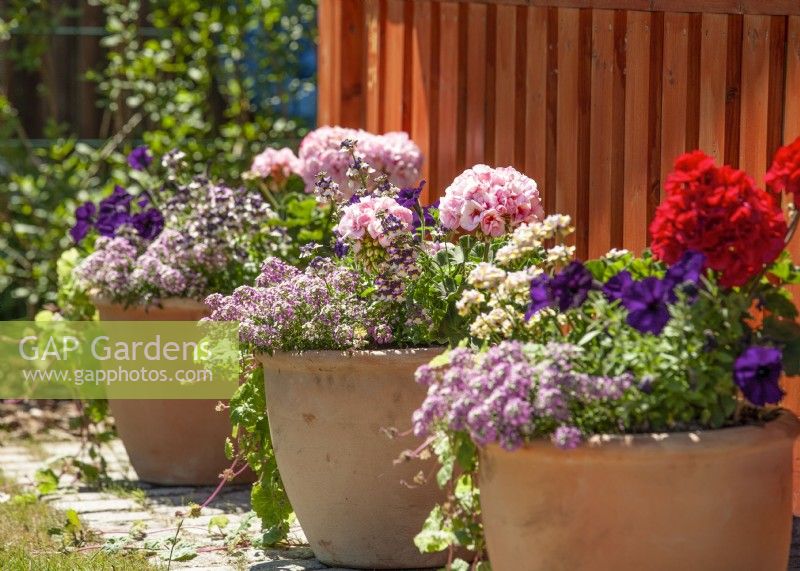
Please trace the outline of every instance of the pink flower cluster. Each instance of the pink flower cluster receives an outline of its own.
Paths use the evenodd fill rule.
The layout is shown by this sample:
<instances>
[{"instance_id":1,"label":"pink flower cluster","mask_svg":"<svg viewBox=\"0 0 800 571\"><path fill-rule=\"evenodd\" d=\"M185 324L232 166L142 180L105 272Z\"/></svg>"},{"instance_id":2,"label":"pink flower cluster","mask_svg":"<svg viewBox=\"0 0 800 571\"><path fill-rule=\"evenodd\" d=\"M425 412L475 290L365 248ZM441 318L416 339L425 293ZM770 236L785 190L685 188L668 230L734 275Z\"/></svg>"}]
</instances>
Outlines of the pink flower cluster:
<instances>
[{"instance_id":1,"label":"pink flower cluster","mask_svg":"<svg viewBox=\"0 0 800 571\"><path fill-rule=\"evenodd\" d=\"M298 174L302 171L300 161L291 149L287 148L276 149L269 147L254 158L247 176L251 178L266 178L271 177L273 181L279 184L283 183L293 174Z\"/></svg>"},{"instance_id":2,"label":"pink flower cluster","mask_svg":"<svg viewBox=\"0 0 800 571\"><path fill-rule=\"evenodd\" d=\"M499 237L520 224L538 221L543 218L544 213L535 181L511 167L494 168L480 163L458 175L446 190L440 204L440 218L443 226L449 229L462 229L468 232L478 230L487 236Z\"/></svg>"},{"instance_id":3,"label":"pink flower cluster","mask_svg":"<svg viewBox=\"0 0 800 571\"><path fill-rule=\"evenodd\" d=\"M344 208L340 221L335 231L341 239L354 241L357 250L360 242L367 236L380 244L384 248L389 246L395 233L401 231L412 231L413 212L409 209L398 204L394 198L385 197L367 197L358 202L349 205Z\"/></svg>"},{"instance_id":4,"label":"pink flower cluster","mask_svg":"<svg viewBox=\"0 0 800 571\"><path fill-rule=\"evenodd\" d=\"M341 142L346 139L356 140L358 144L356 150L370 166L376 170L370 181L370 191L374 185L374 179L381 174L387 174L391 183L401 188L416 185L419 178L423 158L420 149L404 132L392 132L382 135L377 135L361 130L324 126L309 133L300 144L299 153L300 173L306 184L306 192L312 192L316 176L323 171L349 196L352 192L347 192L349 185L347 173L351 161L348 153L341 149Z\"/></svg>"}]
</instances>

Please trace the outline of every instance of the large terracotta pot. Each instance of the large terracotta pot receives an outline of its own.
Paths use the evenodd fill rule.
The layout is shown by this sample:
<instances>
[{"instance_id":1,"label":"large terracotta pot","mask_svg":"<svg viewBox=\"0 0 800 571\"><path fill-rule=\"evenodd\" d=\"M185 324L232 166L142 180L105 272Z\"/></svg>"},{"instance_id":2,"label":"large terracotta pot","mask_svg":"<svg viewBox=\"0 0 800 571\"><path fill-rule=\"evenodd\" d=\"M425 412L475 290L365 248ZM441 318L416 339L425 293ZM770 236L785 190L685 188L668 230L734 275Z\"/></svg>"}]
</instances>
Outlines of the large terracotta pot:
<instances>
[{"instance_id":1,"label":"large terracotta pot","mask_svg":"<svg viewBox=\"0 0 800 571\"><path fill-rule=\"evenodd\" d=\"M425 389L414 382L415 368L441 353L441 348L424 350L339 352L315 351L294 354L258 355L264 366L268 416L277 463L289 498L316 557L325 564L349 568L400 569L442 566L447 558L444 554L422 555L412 542L432 507L444 497L433 479L426 484L415 486L412 479L421 471L430 475L436 470L433 461L395 463L403 451L417 447L421 441L409 435L390 439L384 429L397 428L402 432L409 430L412 413L424 401Z\"/></svg>"},{"instance_id":2,"label":"large terracotta pot","mask_svg":"<svg viewBox=\"0 0 800 571\"><path fill-rule=\"evenodd\" d=\"M231 464L224 454L225 439L230 433L230 423L227 413L215 411L218 400L173 400L141 399L120 400L110 399L109 404L120 437L127 451L130 461L140 480L161 485L216 485L219 481L219 474ZM128 308L96 299L94 303L102 321L196 321L208 315L206 306L196 301L181 299L165 299L157 306L132 306ZM254 481L253 473L246 473L237 482Z\"/></svg>"},{"instance_id":3,"label":"large terracotta pot","mask_svg":"<svg viewBox=\"0 0 800 571\"><path fill-rule=\"evenodd\" d=\"M599 438L570 452L556 449L548 442L537 442L512 453L492 445L481 451L480 485L483 523L493 571L786 571L792 527L792 449L800 424L791 414L786 413L763 426L749 426L702 432Z\"/></svg>"}]
</instances>

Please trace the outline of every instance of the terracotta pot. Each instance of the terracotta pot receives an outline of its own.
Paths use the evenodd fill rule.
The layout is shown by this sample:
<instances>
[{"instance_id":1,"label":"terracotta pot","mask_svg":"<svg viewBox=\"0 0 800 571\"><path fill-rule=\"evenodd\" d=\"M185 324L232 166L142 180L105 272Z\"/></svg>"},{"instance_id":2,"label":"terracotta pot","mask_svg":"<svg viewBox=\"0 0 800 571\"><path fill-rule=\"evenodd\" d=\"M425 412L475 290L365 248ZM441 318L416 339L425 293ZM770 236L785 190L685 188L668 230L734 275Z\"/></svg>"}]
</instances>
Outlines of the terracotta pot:
<instances>
[{"instance_id":1,"label":"terracotta pot","mask_svg":"<svg viewBox=\"0 0 800 571\"><path fill-rule=\"evenodd\" d=\"M120 437L127 451L130 461L140 480L160 485L216 485L219 481L219 474L231 464L224 455L224 443L231 430L228 414L214 410L218 401L181 399L171 400L143 399L120 400L110 399L109 404ZM183 299L166 299L158 306L133 306L128 308L100 300L93 300L102 321L196 321L208 315L207 307L199 302ZM240 483L255 481L253 473L246 472L235 482Z\"/></svg>"},{"instance_id":2,"label":"terracotta pot","mask_svg":"<svg viewBox=\"0 0 800 571\"><path fill-rule=\"evenodd\" d=\"M434 481L410 488L417 473L431 474L435 471L434 461L394 463L404 450L417 447L421 442L412 436L389 438L384 429L396 428L403 432L409 429L412 412L424 401L425 389L414 382L415 369L440 353L441 349L347 352L322 351L257 356L264 366L268 416L277 463L289 498L316 557L325 564L349 568L400 569L442 566L447 558L442 554L420 554L413 541L432 507L444 497Z\"/></svg>"},{"instance_id":3,"label":"terracotta pot","mask_svg":"<svg viewBox=\"0 0 800 571\"><path fill-rule=\"evenodd\" d=\"M570 452L557 449L542 440L512 453L492 445L481 451L480 483L482 514L489 555L493 571L636 571L786 571L791 535L792 446L800 430L800 423L791 415L783 412L779 418L762 426L749 426L702 432L598 438Z\"/></svg>"}]
</instances>

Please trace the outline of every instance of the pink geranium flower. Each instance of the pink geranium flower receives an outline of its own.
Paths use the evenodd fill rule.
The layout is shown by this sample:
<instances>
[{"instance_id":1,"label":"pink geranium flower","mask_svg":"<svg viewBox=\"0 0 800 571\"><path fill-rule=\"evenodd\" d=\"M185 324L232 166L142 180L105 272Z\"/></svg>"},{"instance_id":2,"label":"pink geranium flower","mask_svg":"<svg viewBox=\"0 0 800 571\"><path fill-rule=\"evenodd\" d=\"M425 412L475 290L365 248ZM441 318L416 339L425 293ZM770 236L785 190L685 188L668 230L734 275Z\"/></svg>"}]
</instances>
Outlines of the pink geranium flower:
<instances>
[{"instance_id":1,"label":"pink geranium flower","mask_svg":"<svg viewBox=\"0 0 800 571\"><path fill-rule=\"evenodd\" d=\"M357 251L360 247L360 242L368 237L385 248L390 245L393 237L397 232L412 230L413 214L411 210L398 204L392 197L369 197L345 207L339 223L336 228L336 232L342 239L352 241ZM393 224L398 228L392 228Z\"/></svg>"},{"instance_id":2,"label":"pink geranium flower","mask_svg":"<svg viewBox=\"0 0 800 571\"><path fill-rule=\"evenodd\" d=\"M446 190L440 204L440 218L444 227L452 230L459 229L469 232L477 230L487 236L495 237L500 236L521 224L542 220L544 214L536 182L511 167L495 168L480 164L461 173Z\"/></svg>"}]
</instances>

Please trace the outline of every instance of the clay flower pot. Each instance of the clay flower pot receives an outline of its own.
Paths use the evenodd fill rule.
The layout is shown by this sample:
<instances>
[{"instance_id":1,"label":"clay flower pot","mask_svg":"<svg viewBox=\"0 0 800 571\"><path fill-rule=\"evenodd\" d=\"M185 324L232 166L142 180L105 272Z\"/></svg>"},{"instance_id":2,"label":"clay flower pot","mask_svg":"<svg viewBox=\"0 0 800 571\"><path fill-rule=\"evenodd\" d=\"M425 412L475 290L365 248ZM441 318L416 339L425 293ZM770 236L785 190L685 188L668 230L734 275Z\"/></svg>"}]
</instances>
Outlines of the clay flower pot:
<instances>
[{"instance_id":1,"label":"clay flower pot","mask_svg":"<svg viewBox=\"0 0 800 571\"><path fill-rule=\"evenodd\" d=\"M425 389L414 382L415 369L440 353L441 349L416 350L339 352L333 351L312 351L295 354L257 355L264 368L268 416L277 463L289 498L316 557L325 564L347 568L402 569L441 566L446 562L446 554L420 554L413 541L432 507L445 498L434 481L416 486L412 479L421 471L429 475L436 469L432 462L412 461L394 464L403 451L419 446L420 441L412 436L388 438L385 428L409 429L412 413L424 399Z\"/></svg>"},{"instance_id":2,"label":"clay flower pot","mask_svg":"<svg viewBox=\"0 0 800 571\"><path fill-rule=\"evenodd\" d=\"M163 485L216 485L219 481L219 474L231 464L224 454L225 439L231 433L228 414L214 410L218 401L182 399L178 400L138 399L123 400L109 399L109 405L120 437L127 451L131 463L141 481ZM183 299L166 299L158 306L124 306L94 299L101 321L196 321L208 315L208 309L199 302ZM246 472L236 482L254 481L253 473Z\"/></svg>"},{"instance_id":3,"label":"clay flower pot","mask_svg":"<svg viewBox=\"0 0 800 571\"><path fill-rule=\"evenodd\" d=\"M792 526L792 449L800 424L795 417L786 412L764 426L748 426L701 432L598 438L572 451L563 451L542 440L512 453L492 445L481 451L480 483L482 514L490 561L494 571L625 570L786 571Z\"/></svg>"}]
</instances>

